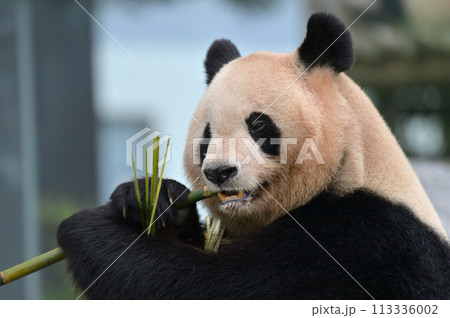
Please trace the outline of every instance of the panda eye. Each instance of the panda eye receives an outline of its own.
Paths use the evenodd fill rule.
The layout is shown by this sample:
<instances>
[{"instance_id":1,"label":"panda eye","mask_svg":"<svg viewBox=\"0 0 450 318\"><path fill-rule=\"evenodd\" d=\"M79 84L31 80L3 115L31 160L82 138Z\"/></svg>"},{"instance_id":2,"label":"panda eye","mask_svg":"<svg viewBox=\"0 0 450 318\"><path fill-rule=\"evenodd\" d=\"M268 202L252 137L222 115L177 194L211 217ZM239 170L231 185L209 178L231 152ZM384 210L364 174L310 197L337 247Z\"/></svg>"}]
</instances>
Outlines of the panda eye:
<instances>
[{"instance_id":1,"label":"panda eye","mask_svg":"<svg viewBox=\"0 0 450 318\"><path fill-rule=\"evenodd\" d=\"M252 127L252 131L256 132L260 132L260 131L264 130L265 126L266 128L266 124L263 120L260 120L256 121L253 125L252 123L251 129Z\"/></svg>"},{"instance_id":2,"label":"panda eye","mask_svg":"<svg viewBox=\"0 0 450 318\"><path fill-rule=\"evenodd\" d=\"M244 120L247 125L247 129L249 134L253 139L254 141L259 142L262 138L263 142L259 148L265 153L269 155L279 155L279 145L271 143L272 138L281 138L281 131L272 119L268 115L258 112L253 112Z\"/></svg>"}]
</instances>

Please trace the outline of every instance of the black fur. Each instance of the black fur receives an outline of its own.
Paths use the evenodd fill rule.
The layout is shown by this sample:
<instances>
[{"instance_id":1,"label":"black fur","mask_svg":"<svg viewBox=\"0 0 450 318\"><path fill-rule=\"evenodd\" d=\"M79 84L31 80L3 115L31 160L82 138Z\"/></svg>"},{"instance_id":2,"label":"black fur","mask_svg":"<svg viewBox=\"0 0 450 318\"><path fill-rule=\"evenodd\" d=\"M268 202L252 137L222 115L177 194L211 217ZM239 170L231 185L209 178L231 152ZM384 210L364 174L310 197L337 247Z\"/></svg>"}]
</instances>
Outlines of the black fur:
<instances>
[{"instance_id":1,"label":"black fur","mask_svg":"<svg viewBox=\"0 0 450 318\"><path fill-rule=\"evenodd\" d=\"M273 121L270 117L264 114L257 112L253 112L246 120L247 127L252 138L257 142L261 138L265 138L264 142L260 146L261 150L270 155L279 155L279 144L273 142L272 138L281 138L281 132L277 125ZM263 126L259 125L263 124Z\"/></svg>"},{"instance_id":2,"label":"black fur","mask_svg":"<svg viewBox=\"0 0 450 318\"><path fill-rule=\"evenodd\" d=\"M352 41L350 33L339 19L333 15L324 13L316 13L311 16L307 25L307 33L303 43L298 50L301 62L307 67L322 66L331 67L337 74L350 69L354 61L354 55Z\"/></svg>"},{"instance_id":3,"label":"black fur","mask_svg":"<svg viewBox=\"0 0 450 318\"><path fill-rule=\"evenodd\" d=\"M207 77L206 83L209 85L210 83L221 68L226 64L235 59L241 57L240 53L234 44L230 40L226 39L220 39L214 41L208 50L206 58L204 62L205 69Z\"/></svg>"},{"instance_id":4,"label":"black fur","mask_svg":"<svg viewBox=\"0 0 450 318\"><path fill-rule=\"evenodd\" d=\"M87 290L87 296L97 299L368 299L368 294L349 277L299 226L290 216L284 216L260 232L242 239L237 239L217 254L206 253L179 240L140 238ZM306 205L289 212L376 299L450 299L450 246L414 217L408 209L400 205L396 205L364 190L360 190L344 197L323 193ZM120 208L114 201L121 198L117 197L106 205L78 213L62 222L58 230L58 242L65 252L69 267L78 285L83 289L87 287L136 239L141 229L123 220Z\"/></svg>"},{"instance_id":5,"label":"black fur","mask_svg":"<svg viewBox=\"0 0 450 318\"><path fill-rule=\"evenodd\" d=\"M211 136L210 125L208 122L203 133L203 138L202 142L199 147L200 155L200 165L201 167L206 156L210 140Z\"/></svg>"}]
</instances>

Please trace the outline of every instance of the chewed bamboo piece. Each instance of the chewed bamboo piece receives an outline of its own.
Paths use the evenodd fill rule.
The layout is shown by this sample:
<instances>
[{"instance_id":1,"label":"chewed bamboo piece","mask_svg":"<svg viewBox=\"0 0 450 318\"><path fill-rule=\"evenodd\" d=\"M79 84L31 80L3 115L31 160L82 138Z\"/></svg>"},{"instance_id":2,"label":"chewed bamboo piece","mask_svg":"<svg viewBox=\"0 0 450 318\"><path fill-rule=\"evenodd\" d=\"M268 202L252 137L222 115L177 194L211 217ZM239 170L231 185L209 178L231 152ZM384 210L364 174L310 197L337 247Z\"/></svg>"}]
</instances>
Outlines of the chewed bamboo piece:
<instances>
[{"instance_id":1,"label":"chewed bamboo piece","mask_svg":"<svg viewBox=\"0 0 450 318\"><path fill-rule=\"evenodd\" d=\"M220 219L214 217L211 223L210 217L209 214L206 218L206 233L205 248L204 246L205 251L212 252L217 252L221 243L225 228L221 223Z\"/></svg>"}]
</instances>

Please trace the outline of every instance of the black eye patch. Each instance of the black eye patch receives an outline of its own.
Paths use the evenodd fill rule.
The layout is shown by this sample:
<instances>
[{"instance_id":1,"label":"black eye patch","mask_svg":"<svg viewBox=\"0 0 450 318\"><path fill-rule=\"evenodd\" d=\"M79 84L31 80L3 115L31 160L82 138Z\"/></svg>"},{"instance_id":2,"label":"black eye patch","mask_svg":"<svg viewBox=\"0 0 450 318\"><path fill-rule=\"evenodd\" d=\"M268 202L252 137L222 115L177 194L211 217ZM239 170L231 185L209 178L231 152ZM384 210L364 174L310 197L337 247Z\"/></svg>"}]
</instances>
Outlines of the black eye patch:
<instances>
[{"instance_id":1,"label":"black eye patch","mask_svg":"<svg viewBox=\"0 0 450 318\"><path fill-rule=\"evenodd\" d=\"M206 155L208 148L209 143L211 136L210 125L208 122L203 133L203 138L204 138L199 148L200 154L200 166L202 165Z\"/></svg>"},{"instance_id":2,"label":"black eye patch","mask_svg":"<svg viewBox=\"0 0 450 318\"><path fill-rule=\"evenodd\" d=\"M270 139L273 138L281 138L281 131L270 117L264 114L257 112L253 112L245 121L247 125L249 133L256 143L260 138L266 138L260 147L262 151L269 155L279 155L279 144L271 144Z\"/></svg>"}]
</instances>

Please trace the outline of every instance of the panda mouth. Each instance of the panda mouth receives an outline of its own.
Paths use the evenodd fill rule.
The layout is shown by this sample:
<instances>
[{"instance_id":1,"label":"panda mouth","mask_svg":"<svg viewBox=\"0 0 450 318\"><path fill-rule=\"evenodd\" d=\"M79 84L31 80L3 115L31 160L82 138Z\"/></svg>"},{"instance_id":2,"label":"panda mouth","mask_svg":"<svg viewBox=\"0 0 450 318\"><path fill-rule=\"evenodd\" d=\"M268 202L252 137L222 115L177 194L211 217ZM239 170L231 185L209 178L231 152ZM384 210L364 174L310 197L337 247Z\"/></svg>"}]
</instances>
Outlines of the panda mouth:
<instances>
[{"instance_id":1,"label":"panda mouth","mask_svg":"<svg viewBox=\"0 0 450 318\"><path fill-rule=\"evenodd\" d=\"M267 187L268 184L269 183L265 182L256 189L252 191L242 190L226 190L218 192L217 195L221 202L221 205L226 205L232 203L240 202L244 201L248 201L251 199L258 197L258 196L263 188Z\"/></svg>"},{"instance_id":2,"label":"panda mouth","mask_svg":"<svg viewBox=\"0 0 450 318\"><path fill-rule=\"evenodd\" d=\"M217 194L222 203L222 205L230 203L243 201L249 198L251 194L250 192L242 190L232 190L230 191L222 191Z\"/></svg>"}]
</instances>

